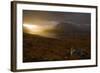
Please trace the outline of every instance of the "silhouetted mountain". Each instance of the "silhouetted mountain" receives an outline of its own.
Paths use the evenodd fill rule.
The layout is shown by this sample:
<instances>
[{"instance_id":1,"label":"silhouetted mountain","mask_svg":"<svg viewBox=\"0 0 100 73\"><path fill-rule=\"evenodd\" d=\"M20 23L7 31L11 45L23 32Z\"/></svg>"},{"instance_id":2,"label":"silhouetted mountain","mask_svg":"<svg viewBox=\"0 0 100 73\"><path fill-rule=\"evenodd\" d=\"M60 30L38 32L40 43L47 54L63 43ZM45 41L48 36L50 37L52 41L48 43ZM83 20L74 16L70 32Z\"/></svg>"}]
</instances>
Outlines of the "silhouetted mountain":
<instances>
[{"instance_id":1,"label":"silhouetted mountain","mask_svg":"<svg viewBox=\"0 0 100 73\"><path fill-rule=\"evenodd\" d=\"M82 25L84 24L81 25L67 22L60 22L56 27L58 30L58 35L62 37L64 36L73 35L73 36L76 35L78 36L83 35L90 35L90 28L89 24L85 25L87 24Z\"/></svg>"}]
</instances>

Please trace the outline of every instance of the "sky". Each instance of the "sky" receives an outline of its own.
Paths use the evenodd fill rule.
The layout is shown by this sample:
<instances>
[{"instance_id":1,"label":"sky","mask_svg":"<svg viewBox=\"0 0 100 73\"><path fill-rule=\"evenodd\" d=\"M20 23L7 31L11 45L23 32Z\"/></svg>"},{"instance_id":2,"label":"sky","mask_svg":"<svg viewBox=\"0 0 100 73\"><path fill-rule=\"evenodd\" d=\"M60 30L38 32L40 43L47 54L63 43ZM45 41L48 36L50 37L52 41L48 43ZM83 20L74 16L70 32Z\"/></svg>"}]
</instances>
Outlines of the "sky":
<instances>
[{"instance_id":1,"label":"sky","mask_svg":"<svg viewBox=\"0 0 100 73\"><path fill-rule=\"evenodd\" d=\"M73 12L62 12L46 11L37 11L27 10L23 10L23 19L24 31L28 33L33 34L39 35L47 37L58 37L58 33L59 34L57 30L60 29L58 30L64 31L59 33L63 33L63 37L64 36L70 31L72 32L73 31L79 31L81 30L80 29L88 31L86 30L90 31L87 29L90 29L91 19L91 14L89 13L79 13L75 12L77 13ZM30 24L30 28L29 26ZM78 28L79 30L77 30Z\"/></svg>"}]
</instances>

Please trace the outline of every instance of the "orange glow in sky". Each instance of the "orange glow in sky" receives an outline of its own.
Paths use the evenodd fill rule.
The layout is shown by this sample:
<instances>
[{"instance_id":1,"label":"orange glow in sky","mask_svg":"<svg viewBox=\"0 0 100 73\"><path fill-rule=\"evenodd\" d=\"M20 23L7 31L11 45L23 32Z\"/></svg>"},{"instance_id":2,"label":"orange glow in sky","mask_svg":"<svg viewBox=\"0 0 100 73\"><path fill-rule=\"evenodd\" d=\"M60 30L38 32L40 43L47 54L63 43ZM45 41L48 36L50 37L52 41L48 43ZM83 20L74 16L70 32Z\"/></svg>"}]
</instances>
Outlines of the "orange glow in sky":
<instances>
[{"instance_id":1,"label":"orange glow in sky","mask_svg":"<svg viewBox=\"0 0 100 73\"><path fill-rule=\"evenodd\" d=\"M51 31L56 28L52 25L43 25L29 24L23 24L24 30L25 33L38 35L46 37L51 37L51 38L55 37L55 34L50 32ZM49 31L48 32L48 30L49 30Z\"/></svg>"}]
</instances>

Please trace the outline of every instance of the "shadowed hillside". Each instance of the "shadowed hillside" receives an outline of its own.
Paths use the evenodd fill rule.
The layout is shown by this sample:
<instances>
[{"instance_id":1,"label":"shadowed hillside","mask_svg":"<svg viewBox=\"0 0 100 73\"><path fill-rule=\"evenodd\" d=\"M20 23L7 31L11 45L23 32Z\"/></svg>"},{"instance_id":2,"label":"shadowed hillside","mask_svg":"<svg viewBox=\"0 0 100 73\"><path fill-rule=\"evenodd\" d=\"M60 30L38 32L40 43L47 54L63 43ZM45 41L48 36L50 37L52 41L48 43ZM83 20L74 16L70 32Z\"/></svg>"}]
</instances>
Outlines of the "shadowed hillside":
<instances>
[{"instance_id":1,"label":"shadowed hillside","mask_svg":"<svg viewBox=\"0 0 100 73\"><path fill-rule=\"evenodd\" d=\"M61 39L49 38L36 35L34 35L23 33L23 62L30 62L45 61L54 61L58 60L56 61L60 60L58 61L63 60L71 60L86 59L90 59L90 37L89 35L85 35L77 36L78 35L70 36L70 35L65 37Z\"/></svg>"}]
</instances>

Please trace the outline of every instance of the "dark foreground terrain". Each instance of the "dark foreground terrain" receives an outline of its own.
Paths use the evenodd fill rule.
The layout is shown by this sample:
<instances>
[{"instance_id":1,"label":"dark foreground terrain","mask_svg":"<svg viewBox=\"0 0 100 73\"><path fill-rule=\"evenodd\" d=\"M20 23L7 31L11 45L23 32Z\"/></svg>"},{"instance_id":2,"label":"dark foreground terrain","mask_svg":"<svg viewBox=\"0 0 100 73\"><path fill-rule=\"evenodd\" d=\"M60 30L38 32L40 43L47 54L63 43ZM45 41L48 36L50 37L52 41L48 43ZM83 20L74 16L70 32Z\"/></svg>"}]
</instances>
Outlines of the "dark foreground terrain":
<instances>
[{"instance_id":1,"label":"dark foreground terrain","mask_svg":"<svg viewBox=\"0 0 100 73\"><path fill-rule=\"evenodd\" d=\"M23 36L23 62L32 62L47 61L54 61L58 60L56 61L65 60L77 60L84 59L88 59L92 58L90 56L90 36L88 35L74 36L76 35L72 36L67 36L67 37L62 39L48 38L35 35L32 35L24 33Z\"/></svg>"}]
</instances>

